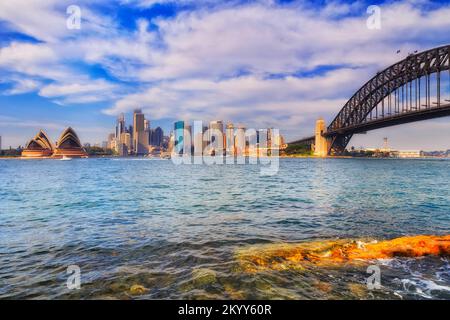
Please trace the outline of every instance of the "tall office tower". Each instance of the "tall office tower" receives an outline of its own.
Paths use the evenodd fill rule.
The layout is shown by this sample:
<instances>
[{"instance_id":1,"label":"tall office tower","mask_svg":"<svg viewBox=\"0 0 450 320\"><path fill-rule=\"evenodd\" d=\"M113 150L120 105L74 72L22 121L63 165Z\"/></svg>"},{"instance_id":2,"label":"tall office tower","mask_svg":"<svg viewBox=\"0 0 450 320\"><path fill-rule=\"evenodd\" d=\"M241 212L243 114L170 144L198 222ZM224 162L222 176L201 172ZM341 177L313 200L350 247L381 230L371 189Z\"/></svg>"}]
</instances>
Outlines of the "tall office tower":
<instances>
[{"instance_id":1,"label":"tall office tower","mask_svg":"<svg viewBox=\"0 0 450 320\"><path fill-rule=\"evenodd\" d=\"M184 121L176 121L174 125L174 150L176 154L183 154L184 150Z\"/></svg>"},{"instance_id":2,"label":"tall office tower","mask_svg":"<svg viewBox=\"0 0 450 320\"><path fill-rule=\"evenodd\" d=\"M110 149L115 149L115 135L116 134L112 133L108 135L108 141L107 139L108 145L107 147Z\"/></svg>"},{"instance_id":3,"label":"tall office tower","mask_svg":"<svg viewBox=\"0 0 450 320\"><path fill-rule=\"evenodd\" d=\"M285 140L283 135L279 134L278 137L278 145L280 149L285 149L286 147L286 145Z\"/></svg>"},{"instance_id":4,"label":"tall office tower","mask_svg":"<svg viewBox=\"0 0 450 320\"><path fill-rule=\"evenodd\" d=\"M172 153L173 150L174 152L175 140L174 132L170 132L170 137L168 139L167 151L170 153Z\"/></svg>"},{"instance_id":5,"label":"tall office tower","mask_svg":"<svg viewBox=\"0 0 450 320\"><path fill-rule=\"evenodd\" d=\"M203 151L205 151L208 146L210 142L209 140L209 136L205 134L208 130L208 126L204 126L202 131L204 136L203 139L204 139L203 142Z\"/></svg>"},{"instance_id":6,"label":"tall office tower","mask_svg":"<svg viewBox=\"0 0 450 320\"><path fill-rule=\"evenodd\" d=\"M162 148L167 150L169 146L170 140L170 133L169 136L163 136L162 144Z\"/></svg>"},{"instance_id":7,"label":"tall office tower","mask_svg":"<svg viewBox=\"0 0 450 320\"><path fill-rule=\"evenodd\" d=\"M123 132L125 132L126 129L125 124L125 117L123 113L118 116L116 126L115 138L118 140L120 140L120 137Z\"/></svg>"},{"instance_id":8,"label":"tall office tower","mask_svg":"<svg viewBox=\"0 0 450 320\"><path fill-rule=\"evenodd\" d=\"M120 144L118 154L119 152L119 156L128 156L130 152L131 142L130 136L131 137L130 133L126 132L123 132L121 135L120 140Z\"/></svg>"},{"instance_id":9,"label":"tall office tower","mask_svg":"<svg viewBox=\"0 0 450 320\"><path fill-rule=\"evenodd\" d=\"M271 150L272 146L274 142L273 140L272 142L273 134L273 128L268 128L267 131L267 146L268 150Z\"/></svg>"},{"instance_id":10,"label":"tall office tower","mask_svg":"<svg viewBox=\"0 0 450 320\"><path fill-rule=\"evenodd\" d=\"M212 154L216 155L223 154L223 142L224 130L223 121L219 120L217 121L211 121L210 124L210 131L209 140L212 145L213 143L213 147L210 149L211 154ZM222 145L222 150L215 150L214 146L220 146L218 145ZM220 135L222 140L221 142L217 141L216 142L217 135Z\"/></svg>"},{"instance_id":11,"label":"tall office tower","mask_svg":"<svg viewBox=\"0 0 450 320\"><path fill-rule=\"evenodd\" d=\"M162 129L159 127L158 127L152 131L151 134L151 144L154 146L161 147L163 144L164 133Z\"/></svg>"},{"instance_id":12,"label":"tall office tower","mask_svg":"<svg viewBox=\"0 0 450 320\"><path fill-rule=\"evenodd\" d=\"M235 155L234 132L234 127L232 123L228 123L226 126L225 141L224 146L226 151L226 155L229 156L233 156Z\"/></svg>"},{"instance_id":13,"label":"tall office tower","mask_svg":"<svg viewBox=\"0 0 450 320\"><path fill-rule=\"evenodd\" d=\"M2 138L0 135L0 152L2 149Z\"/></svg>"},{"instance_id":14,"label":"tall office tower","mask_svg":"<svg viewBox=\"0 0 450 320\"><path fill-rule=\"evenodd\" d=\"M129 154L134 154L134 143L133 126L131 125L129 125L128 129L125 131L128 132L130 134L131 144L130 148L129 149Z\"/></svg>"},{"instance_id":15,"label":"tall office tower","mask_svg":"<svg viewBox=\"0 0 450 320\"><path fill-rule=\"evenodd\" d=\"M183 136L184 144L184 152L191 155L193 150L193 132L192 127L190 124L186 124L185 122L184 133L184 138Z\"/></svg>"},{"instance_id":16,"label":"tall office tower","mask_svg":"<svg viewBox=\"0 0 450 320\"><path fill-rule=\"evenodd\" d=\"M134 153L137 155L144 155L148 153L148 133L145 132L145 119L144 115L140 109L135 109L133 117L133 129Z\"/></svg>"},{"instance_id":17,"label":"tall office tower","mask_svg":"<svg viewBox=\"0 0 450 320\"><path fill-rule=\"evenodd\" d=\"M146 149L146 153L148 153L148 148L150 144L151 132L150 125L150 121L148 120L144 120L144 128L145 136L146 144L145 142Z\"/></svg>"},{"instance_id":18,"label":"tall office tower","mask_svg":"<svg viewBox=\"0 0 450 320\"><path fill-rule=\"evenodd\" d=\"M246 134L246 128L241 125L237 127L235 137L235 152L236 156L245 156L246 148L246 137L245 132Z\"/></svg>"},{"instance_id":19,"label":"tall office tower","mask_svg":"<svg viewBox=\"0 0 450 320\"><path fill-rule=\"evenodd\" d=\"M126 147L127 146L128 153L129 155L132 151L132 147L133 143L132 144L131 134L128 132L126 132L122 135L124 135L124 138L123 138L125 142Z\"/></svg>"},{"instance_id":20,"label":"tall office tower","mask_svg":"<svg viewBox=\"0 0 450 320\"><path fill-rule=\"evenodd\" d=\"M202 121L194 121L193 127L192 130L192 139L193 151L193 155L198 158L202 156L203 155L203 151L205 147L204 136L203 138L204 132L204 128L202 124Z\"/></svg>"},{"instance_id":21,"label":"tall office tower","mask_svg":"<svg viewBox=\"0 0 450 320\"><path fill-rule=\"evenodd\" d=\"M153 142L154 138L154 134L155 130L153 129L149 129L148 132L149 146L154 146Z\"/></svg>"}]
</instances>

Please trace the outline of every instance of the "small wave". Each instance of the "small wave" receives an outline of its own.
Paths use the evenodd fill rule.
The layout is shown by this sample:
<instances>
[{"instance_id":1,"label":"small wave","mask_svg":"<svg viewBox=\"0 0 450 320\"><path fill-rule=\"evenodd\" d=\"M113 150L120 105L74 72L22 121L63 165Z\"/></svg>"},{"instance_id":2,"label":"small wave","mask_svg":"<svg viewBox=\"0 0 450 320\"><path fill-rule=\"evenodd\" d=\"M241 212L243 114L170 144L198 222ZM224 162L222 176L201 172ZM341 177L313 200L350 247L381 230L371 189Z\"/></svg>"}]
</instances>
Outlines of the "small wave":
<instances>
[{"instance_id":1,"label":"small wave","mask_svg":"<svg viewBox=\"0 0 450 320\"><path fill-rule=\"evenodd\" d=\"M435 280L419 278L415 278L407 279L401 279L400 281L403 287L403 292L397 292L401 294L407 293L416 295L422 298L429 299L434 299L439 297L442 293L447 294L445 293L450 293L450 286L443 285L436 282Z\"/></svg>"}]
</instances>

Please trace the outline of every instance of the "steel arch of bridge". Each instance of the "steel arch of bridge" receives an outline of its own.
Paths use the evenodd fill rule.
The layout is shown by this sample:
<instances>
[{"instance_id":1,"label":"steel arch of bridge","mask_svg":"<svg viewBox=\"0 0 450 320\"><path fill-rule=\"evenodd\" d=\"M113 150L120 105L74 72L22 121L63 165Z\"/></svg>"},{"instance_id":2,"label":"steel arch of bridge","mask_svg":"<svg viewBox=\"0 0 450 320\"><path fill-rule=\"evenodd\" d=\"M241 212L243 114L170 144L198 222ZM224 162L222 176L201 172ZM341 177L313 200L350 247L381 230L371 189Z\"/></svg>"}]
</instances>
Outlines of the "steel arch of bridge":
<instances>
[{"instance_id":1,"label":"steel arch of bridge","mask_svg":"<svg viewBox=\"0 0 450 320\"><path fill-rule=\"evenodd\" d=\"M441 98L441 73L449 70L449 93L450 91L450 45L447 45L416 54L412 54L403 60L378 73L356 92L353 96L344 106L329 126L324 136L330 139L329 153L334 154L343 153L353 134L399 124L450 115L450 100ZM432 97L431 77L436 74L436 97ZM311 141L311 137L299 141ZM424 84L425 92L421 91ZM421 103L425 98L425 104Z\"/></svg>"}]
</instances>

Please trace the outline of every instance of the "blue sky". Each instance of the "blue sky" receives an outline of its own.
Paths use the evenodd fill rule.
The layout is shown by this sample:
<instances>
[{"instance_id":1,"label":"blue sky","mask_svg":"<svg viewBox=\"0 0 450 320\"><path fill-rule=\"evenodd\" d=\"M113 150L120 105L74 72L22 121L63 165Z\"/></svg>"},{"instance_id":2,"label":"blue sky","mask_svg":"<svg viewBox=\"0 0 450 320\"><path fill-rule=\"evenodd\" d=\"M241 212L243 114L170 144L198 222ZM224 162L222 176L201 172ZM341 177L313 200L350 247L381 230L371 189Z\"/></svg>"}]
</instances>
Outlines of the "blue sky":
<instances>
[{"instance_id":1,"label":"blue sky","mask_svg":"<svg viewBox=\"0 0 450 320\"><path fill-rule=\"evenodd\" d=\"M450 6L447 1L406 0L402 1L278 1L266 0L244 1L182 0L178 1L162 0L75 1L55 0L5 0L0 3L0 130L3 147L23 145L42 127L55 141L66 126L75 127L83 142L100 143L113 129L116 115L124 111L130 124L132 109L142 108L152 127L161 126L167 131L174 120L209 120L220 119L253 127L277 127L289 140L312 134L315 119L322 115L328 123L356 90L378 71L405 57L408 53L450 43ZM393 147L430 150L450 148L450 120L444 118L376 131L353 139L350 145L381 146L383 137L388 135ZM375 3L381 7L381 30L367 29L367 7ZM81 30L71 30L66 27L68 5L77 5L81 10Z\"/></svg>"}]
</instances>

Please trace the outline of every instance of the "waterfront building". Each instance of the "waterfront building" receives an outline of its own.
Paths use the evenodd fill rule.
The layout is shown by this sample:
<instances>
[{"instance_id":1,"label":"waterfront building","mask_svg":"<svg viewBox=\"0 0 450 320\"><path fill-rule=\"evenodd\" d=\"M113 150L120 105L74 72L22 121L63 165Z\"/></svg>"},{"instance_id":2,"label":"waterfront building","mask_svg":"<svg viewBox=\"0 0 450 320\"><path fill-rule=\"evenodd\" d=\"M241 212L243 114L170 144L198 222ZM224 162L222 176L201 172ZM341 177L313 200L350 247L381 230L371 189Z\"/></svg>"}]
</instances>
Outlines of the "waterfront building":
<instances>
[{"instance_id":1,"label":"waterfront building","mask_svg":"<svg viewBox=\"0 0 450 320\"><path fill-rule=\"evenodd\" d=\"M133 126L134 130L133 131L134 153L137 155L144 155L148 153L148 132L145 131L145 119L144 115L140 109L135 109L133 117Z\"/></svg>"},{"instance_id":2,"label":"waterfront building","mask_svg":"<svg viewBox=\"0 0 450 320\"><path fill-rule=\"evenodd\" d=\"M40 130L38 134L26 144L25 148L22 152L22 157L33 158L37 158L48 157L52 156L54 151L54 147L50 140L44 131Z\"/></svg>"},{"instance_id":3,"label":"waterfront building","mask_svg":"<svg viewBox=\"0 0 450 320\"><path fill-rule=\"evenodd\" d=\"M206 147L204 139L204 128L202 124L202 121L194 121L194 124L192 132L192 137L193 153L195 157L201 157L203 154L204 148Z\"/></svg>"},{"instance_id":4,"label":"waterfront building","mask_svg":"<svg viewBox=\"0 0 450 320\"><path fill-rule=\"evenodd\" d=\"M150 131L150 145L157 147L161 147L163 144L164 134L163 130L159 127L158 127L155 129Z\"/></svg>"},{"instance_id":5,"label":"waterfront building","mask_svg":"<svg viewBox=\"0 0 450 320\"><path fill-rule=\"evenodd\" d=\"M234 156L235 154L235 150L234 127L232 123L228 123L226 126L225 138L224 147L226 151L226 155L229 156Z\"/></svg>"},{"instance_id":6,"label":"waterfront building","mask_svg":"<svg viewBox=\"0 0 450 320\"><path fill-rule=\"evenodd\" d=\"M132 143L131 140L131 136L129 132L123 132L120 137L120 142L119 146L118 151L119 156L123 156L121 157L128 156L131 152L131 147Z\"/></svg>"},{"instance_id":7,"label":"waterfront building","mask_svg":"<svg viewBox=\"0 0 450 320\"><path fill-rule=\"evenodd\" d=\"M203 138L203 146L202 150L205 151L208 146L210 142L209 137L207 134L205 137L205 133L208 131L208 127L207 126L203 126L202 134L204 135Z\"/></svg>"},{"instance_id":8,"label":"waterfront building","mask_svg":"<svg viewBox=\"0 0 450 320\"><path fill-rule=\"evenodd\" d=\"M107 144L109 149L113 149L114 150L116 149L116 145L115 141L116 141L115 135L116 134L112 133L108 135L108 139Z\"/></svg>"},{"instance_id":9,"label":"waterfront building","mask_svg":"<svg viewBox=\"0 0 450 320\"><path fill-rule=\"evenodd\" d=\"M148 133L148 135L149 147L153 146L153 139L154 131L156 130L149 128Z\"/></svg>"},{"instance_id":10,"label":"waterfront building","mask_svg":"<svg viewBox=\"0 0 450 320\"><path fill-rule=\"evenodd\" d=\"M116 140L119 141L120 139L121 134L125 132L126 131L125 122L125 117L123 113L119 115L117 121L115 135Z\"/></svg>"},{"instance_id":11,"label":"waterfront building","mask_svg":"<svg viewBox=\"0 0 450 320\"><path fill-rule=\"evenodd\" d=\"M128 128L127 132L130 134L130 138L131 144L129 148L129 154L134 154L134 142L133 127L131 124Z\"/></svg>"},{"instance_id":12,"label":"waterfront building","mask_svg":"<svg viewBox=\"0 0 450 320\"><path fill-rule=\"evenodd\" d=\"M223 121L219 120L215 120L217 121L211 121L209 125L210 132L208 139L210 144L212 144L211 148L209 150L210 155L223 154L224 150L224 145L223 141L224 137L224 128ZM219 142L215 139L219 138L219 137L223 140ZM222 150L215 149L219 146L221 146Z\"/></svg>"},{"instance_id":13,"label":"waterfront building","mask_svg":"<svg viewBox=\"0 0 450 320\"><path fill-rule=\"evenodd\" d=\"M120 149L123 142L121 140L121 135L126 131L125 122L125 117L123 113L119 115L117 119L114 137L114 148L111 149L113 149L117 152L119 153L120 152L119 148Z\"/></svg>"},{"instance_id":14,"label":"waterfront building","mask_svg":"<svg viewBox=\"0 0 450 320\"><path fill-rule=\"evenodd\" d=\"M56 158L67 156L65 157L78 158L83 158L88 156L86 152L83 148L81 143L77 135L73 129L70 127L65 129L58 140L52 157L58 157Z\"/></svg>"},{"instance_id":15,"label":"waterfront building","mask_svg":"<svg viewBox=\"0 0 450 320\"><path fill-rule=\"evenodd\" d=\"M150 121L146 119L144 121L144 131L146 142L145 147L146 145L147 152L146 152L148 155L149 151L149 147L151 143L150 144L151 138L151 134Z\"/></svg>"},{"instance_id":16,"label":"waterfront building","mask_svg":"<svg viewBox=\"0 0 450 320\"><path fill-rule=\"evenodd\" d=\"M184 138L183 136L184 145L183 149L185 153L190 154L192 154L193 144L193 133L192 126L189 124L185 124L184 131Z\"/></svg>"},{"instance_id":17,"label":"waterfront building","mask_svg":"<svg viewBox=\"0 0 450 320\"><path fill-rule=\"evenodd\" d=\"M404 158L418 158L422 157L422 155L421 151L417 150L401 150L397 151L392 151L391 153L393 157Z\"/></svg>"},{"instance_id":18,"label":"waterfront building","mask_svg":"<svg viewBox=\"0 0 450 320\"><path fill-rule=\"evenodd\" d=\"M279 134L277 137L278 146L280 150L283 150L287 148L287 144L284 137L282 136L284 135Z\"/></svg>"},{"instance_id":19,"label":"waterfront building","mask_svg":"<svg viewBox=\"0 0 450 320\"><path fill-rule=\"evenodd\" d=\"M184 152L184 121L176 121L174 125L174 143L173 147L176 154L183 154Z\"/></svg>"},{"instance_id":20,"label":"waterfront building","mask_svg":"<svg viewBox=\"0 0 450 320\"><path fill-rule=\"evenodd\" d=\"M170 139L170 135L168 136L163 136L162 145L163 149L167 150L169 147Z\"/></svg>"},{"instance_id":21,"label":"waterfront building","mask_svg":"<svg viewBox=\"0 0 450 320\"><path fill-rule=\"evenodd\" d=\"M167 148L169 153L173 153L171 152L174 151L175 143L175 137L173 132L170 132L170 136L168 140L168 146Z\"/></svg>"},{"instance_id":22,"label":"waterfront building","mask_svg":"<svg viewBox=\"0 0 450 320\"><path fill-rule=\"evenodd\" d=\"M245 126L241 125L239 125L236 130L234 143L235 149L235 155L240 157L245 155L246 149L246 130Z\"/></svg>"}]
</instances>

